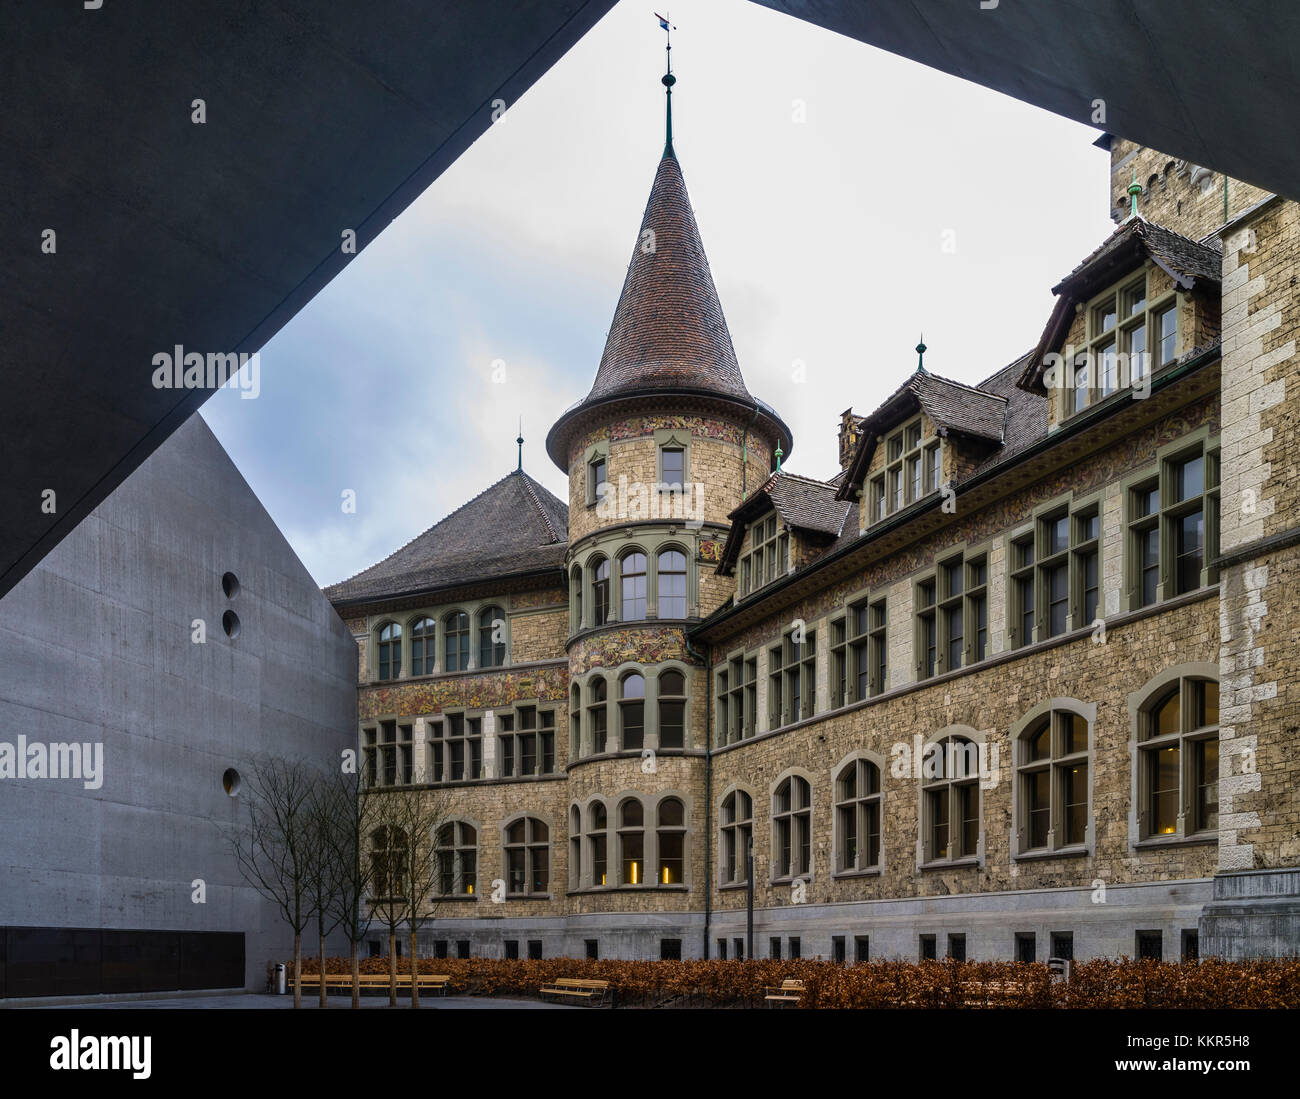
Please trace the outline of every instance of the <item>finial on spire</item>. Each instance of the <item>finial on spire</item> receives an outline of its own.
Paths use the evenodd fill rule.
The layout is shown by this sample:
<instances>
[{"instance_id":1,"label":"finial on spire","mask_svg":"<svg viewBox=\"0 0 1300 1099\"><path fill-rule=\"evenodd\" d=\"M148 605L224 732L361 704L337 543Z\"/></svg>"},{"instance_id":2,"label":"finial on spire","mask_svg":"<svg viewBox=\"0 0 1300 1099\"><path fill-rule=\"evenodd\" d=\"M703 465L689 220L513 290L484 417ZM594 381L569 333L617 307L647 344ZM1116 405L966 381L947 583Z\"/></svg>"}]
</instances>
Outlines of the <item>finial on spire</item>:
<instances>
[{"instance_id":1,"label":"finial on spire","mask_svg":"<svg viewBox=\"0 0 1300 1099\"><path fill-rule=\"evenodd\" d=\"M1139 216L1138 203L1138 196L1142 193L1143 189L1137 178L1136 168L1134 169L1133 180L1127 190L1131 198L1131 208L1128 220Z\"/></svg>"},{"instance_id":2,"label":"finial on spire","mask_svg":"<svg viewBox=\"0 0 1300 1099\"><path fill-rule=\"evenodd\" d=\"M776 463L776 468L778 472L781 470L781 464L784 451L782 450L779 440L775 451Z\"/></svg>"},{"instance_id":3,"label":"finial on spire","mask_svg":"<svg viewBox=\"0 0 1300 1099\"><path fill-rule=\"evenodd\" d=\"M671 92L676 79L671 70L671 50L670 31L676 28L671 26L667 17L655 13L661 28L666 32L666 74L660 79L666 89L666 140L664 156L675 155L672 146L671 106Z\"/></svg>"},{"instance_id":4,"label":"finial on spire","mask_svg":"<svg viewBox=\"0 0 1300 1099\"><path fill-rule=\"evenodd\" d=\"M918 354L918 361L917 372L926 372L923 361L923 357L927 347L924 343L922 334L921 340L915 348Z\"/></svg>"},{"instance_id":5,"label":"finial on spire","mask_svg":"<svg viewBox=\"0 0 1300 1099\"><path fill-rule=\"evenodd\" d=\"M522 434L522 417L520 417L519 424L519 434L516 440L518 448L518 459L517 470L522 472L522 448L524 441Z\"/></svg>"}]
</instances>

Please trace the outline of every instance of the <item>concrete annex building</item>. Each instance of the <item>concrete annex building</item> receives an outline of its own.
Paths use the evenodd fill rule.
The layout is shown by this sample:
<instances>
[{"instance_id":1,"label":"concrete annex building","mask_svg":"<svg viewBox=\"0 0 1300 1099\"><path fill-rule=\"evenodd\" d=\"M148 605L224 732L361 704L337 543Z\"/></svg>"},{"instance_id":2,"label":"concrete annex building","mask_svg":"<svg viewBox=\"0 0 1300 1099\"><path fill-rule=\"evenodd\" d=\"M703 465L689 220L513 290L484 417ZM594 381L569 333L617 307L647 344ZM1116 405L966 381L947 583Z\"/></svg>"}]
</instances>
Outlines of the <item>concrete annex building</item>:
<instances>
[{"instance_id":1,"label":"concrete annex building","mask_svg":"<svg viewBox=\"0 0 1300 1099\"><path fill-rule=\"evenodd\" d=\"M457 819L438 835L444 900L421 948L477 956L732 957L745 953L747 853L752 837L756 954L849 958L1247 955L1295 952L1300 943L1300 704L1294 695L1300 660L1300 467L1295 332L1300 313L1300 207L1252 187L1109 137L1116 230L1060 282L1040 342L971 387L916 368L878 409L839 417L840 469L823 482L783 470L794 443L779 414L746 389L701 242L669 131L593 388L550 429L546 452L570 476L567 506L519 468L374 567L326 590L359 645L359 740L383 784L451 784Z\"/></svg>"}]
</instances>

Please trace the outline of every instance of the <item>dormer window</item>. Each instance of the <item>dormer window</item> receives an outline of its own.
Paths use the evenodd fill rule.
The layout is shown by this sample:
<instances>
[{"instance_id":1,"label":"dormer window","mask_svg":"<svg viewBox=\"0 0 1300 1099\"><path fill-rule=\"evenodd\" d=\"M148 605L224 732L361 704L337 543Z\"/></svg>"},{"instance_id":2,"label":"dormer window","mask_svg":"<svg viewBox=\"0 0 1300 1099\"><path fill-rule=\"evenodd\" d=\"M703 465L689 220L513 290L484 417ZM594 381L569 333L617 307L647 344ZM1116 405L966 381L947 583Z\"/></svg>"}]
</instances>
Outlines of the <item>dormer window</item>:
<instances>
[{"instance_id":1,"label":"dormer window","mask_svg":"<svg viewBox=\"0 0 1300 1099\"><path fill-rule=\"evenodd\" d=\"M749 532L750 551L740 558L740 594L744 596L785 574L788 566L789 536L785 530L779 528L776 513L771 513L764 518L751 525Z\"/></svg>"},{"instance_id":2,"label":"dormer window","mask_svg":"<svg viewBox=\"0 0 1300 1099\"><path fill-rule=\"evenodd\" d=\"M871 480L869 487L870 522L877 522L931 493L938 491L941 474L940 445L938 439L923 439L923 419L919 416L884 437L885 469Z\"/></svg>"},{"instance_id":3,"label":"dormer window","mask_svg":"<svg viewBox=\"0 0 1300 1099\"><path fill-rule=\"evenodd\" d=\"M1144 271L1138 278L1110 288L1091 302L1087 310L1086 346L1075 353L1072 375L1069 380L1067 414L1079 412L1123 388L1142 386L1153 370L1174 360L1178 353L1178 295L1172 288L1153 302L1148 299L1148 273Z\"/></svg>"}]
</instances>

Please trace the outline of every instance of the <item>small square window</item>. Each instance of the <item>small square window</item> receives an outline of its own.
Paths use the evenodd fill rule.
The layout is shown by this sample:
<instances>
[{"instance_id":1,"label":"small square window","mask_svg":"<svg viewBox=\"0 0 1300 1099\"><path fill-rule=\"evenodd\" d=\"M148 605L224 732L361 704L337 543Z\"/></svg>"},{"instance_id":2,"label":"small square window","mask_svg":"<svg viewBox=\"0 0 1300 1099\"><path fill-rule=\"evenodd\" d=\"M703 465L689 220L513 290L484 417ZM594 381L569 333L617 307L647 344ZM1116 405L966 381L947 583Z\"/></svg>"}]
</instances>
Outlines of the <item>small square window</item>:
<instances>
[{"instance_id":1,"label":"small square window","mask_svg":"<svg viewBox=\"0 0 1300 1099\"><path fill-rule=\"evenodd\" d=\"M947 957L955 961L961 962L965 962L967 957L966 952L966 936L963 934L948 934L948 942Z\"/></svg>"},{"instance_id":2,"label":"small square window","mask_svg":"<svg viewBox=\"0 0 1300 1099\"><path fill-rule=\"evenodd\" d=\"M505 958L509 960L519 960L519 940L504 940L505 954Z\"/></svg>"},{"instance_id":3,"label":"small square window","mask_svg":"<svg viewBox=\"0 0 1300 1099\"><path fill-rule=\"evenodd\" d=\"M788 947L790 959L796 959L801 958L801 941L799 937L790 937Z\"/></svg>"},{"instance_id":4,"label":"small square window","mask_svg":"<svg viewBox=\"0 0 1300 1099\"><path fill-rule=\"evenodd\" d=\"M832 960L837 964L843 964L846 960L846 940L845 936L832 936Z\"/></svg>"},{"instance_id":5,"label":"small square window","mask_svg":"<svg viewBox=\"0 0 1300 1099\"><path fill-rule=\"evenodd\" d=\"M919 936L919 956L921 960L937 960L937 940L935 934L923 934Z\"/></svg>"},{"instance_id":6,"label":"small square window","mask_svg":"<svg viewBox=\"0 0 1300 1099\"><path fill-rule=\"evenodd\" d=\"M1161 961L1163 953L1163 936L1160 930L1138 930L1135 934L1135 948L1136 956L1139 960L1146 959Z\"/></svg>"},{"instance_id":7,"label":"small square window","mask_svg":"<svg viewBox=\"0 0 1300 1099\"><path fill-rule=\"evenodd\" d=\"M1032 933L1015 933L1015 957L1018 962L1027 963L1032 963L1036 961L1036 935Z\"/></svg>"},{"instance_id":8,"label":"small square window","mask_svg":"<svg viewBox=\"0 0 1300 1099\"><path fill-rule=\"evenodd\" d=\"M718 960L727 960L727 954L728 946L726 938L718 938L716 944Z\"/></svg>"},{"instance_id":9,"label":"small square window","mask_svg":"<svg viewBox=\"0 0 1300 1099\"><path fill-rule=\"evenodd\" d=\"M854 936L854 959L855 963L865 963L869 961L869 936Z\"/></svg>"},{"instance_id":10,"label":"small square window","mask_svg":"<svg viewBox=\"0 0 1300 1099\"><path fill-rule=\"evenodd\" d=\"M457 940L457 959L468 959L470 956L470 940Z\"/></svg>"},{"instance_id":11,"label":"small square window","mask_svg":"<svg viewBox=\"0 0 1300 1099\"><path fill-rule=\"evenodd\" d=\"M591 960L598 960L598 940L594 939L586 939L585 944L586 959Z\"/></svg>"},{"instance_id":12,"label":"small square window","mask_svg":"<svg viewBox=\"0 0 1300 1099\"><path fill-rule=\"evenodd\" d=\"M744 939L740 938L733 938L733 957L738 960L743 959L745 955L744 946Z\"/></svg>"},{"instance_id":13,"label":"small square window","mask_svg":"<svg viewBox=\"0 0 1300 1099\"><path fill-rule=\"evenodd\" d=\"M541 960L543 956L543 944L541 940L528 940L528 956L529 960Z\"/></svg>"},{"instance_id":14,"label":"small square window","mask_svg":"<svg viewBox=\"0 0 1300 1099\"><path fill-rule=\"evenodd\" d=\"M781 941L779 937L772 936L769 940L769 956L771 959L778 960L782 958L781 949Z\"/></svg>"},{"instance_id":15,"label":"small square window","mask_svg":"<svg viewBox=\"0 0 1300 1099\"><path fill-rule=\"evenodd\" d=\"M681 939L666 939L660 939L660 960L681 960Z\"/></svg>"},{"instance_id":16,"label":"small square window","mask_svg":"<svg viewBox=\"0 0 1300 1099\"><path fill-rule=\"evenodd\" d=\"M1074 960L1074 941L1072 932L1052 932L1050 940L1051 952L1051 957L1067 961Z\"/></svg>"},{"instance_id":17,"label":"small square window","mask_svg":"<svg viewBox=\"0 0 1300 1099\"><path fill-rule=\"evenodd\" d=\"M1197 929L1184 929L1181 933L1181 959L1185 962L1195 962L1199 960L1199 937Z\"/></svg>"}]
</instances>

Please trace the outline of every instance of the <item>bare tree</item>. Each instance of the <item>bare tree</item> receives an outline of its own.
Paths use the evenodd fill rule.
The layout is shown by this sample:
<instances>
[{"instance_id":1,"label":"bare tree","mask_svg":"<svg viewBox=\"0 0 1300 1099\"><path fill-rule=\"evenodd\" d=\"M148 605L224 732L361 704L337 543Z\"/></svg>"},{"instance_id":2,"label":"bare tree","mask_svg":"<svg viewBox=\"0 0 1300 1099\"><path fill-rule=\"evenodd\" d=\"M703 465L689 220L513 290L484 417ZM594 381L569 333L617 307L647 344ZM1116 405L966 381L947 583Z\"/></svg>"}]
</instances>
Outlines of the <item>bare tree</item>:
<instances>
[{"instance_id":1,"label":"bare tree","mask_svg":"<svg viewBox=\"0 0 1300 1099\"><path fill-rule=\"evenodd\" d=\"M438 871L435 849L436 834L447 821L449 800L446 790L409 787L374 791L366 811L373 863L373 911L388 930L390 1006L397 1003L397 981L396 944L399 930L404 924L408 932L411 1007L419 1008L417 931L436 915Z\"/></svg>"},{"instance_id":2,"label":"bare tree","mask_svg":"<svg viewBox=\"0 0 1300 1099\"><path fill-rule=\"evenodd\" d=\"M327 987L325 979L325 939L340 923L344 913L335 901L343 886L344 869L335 856L339 845L336 834L347 826L347 807L343 800L347 793L322 772L312 784L308 807L310 826L312 832L307 869L307 891L313 911L318 939L319 1007L327 1007Z\"/></svg>"},{"instance_id":3,"label":"bare tree","mask_svg":"<svg viewBox=\"0 0 1300 1099\"><path fill-rule=\"evenodd\" d=\"M320 840L312 813L313 791L322 779L320 772L303 761L265 755L256 758L246 786L247 828L236 826L226 834L244 880L275 905L293 933L294 979L294 1008L301 1008L301 938L315 911L310 883L311 871Z\"/></svg>"},{"instance_id":4,"label":"bare tree","mask_svg":"<svg viewBox=\"0 0 1300 1099\"><path fill-rule=\"evenodd\" d=\"M328 783L331 826L324 835L336 885L327 901L348 939L352 981L352 1008L360 1007L359 945L364 939L373 917L373 909L366 902L371 891L374 863L364 846L372 828L370 806L375 795L366 777L354 769L350 772L341 770Z\"/></svg>"}]
</instances>

